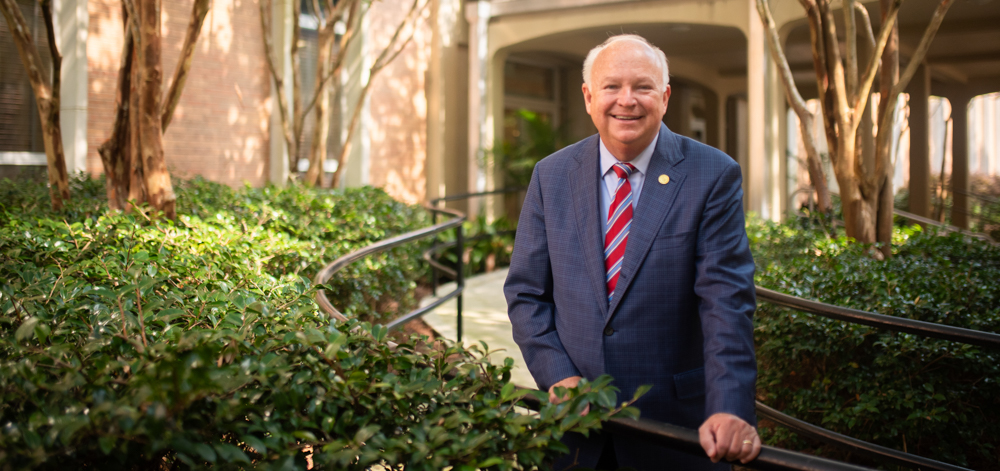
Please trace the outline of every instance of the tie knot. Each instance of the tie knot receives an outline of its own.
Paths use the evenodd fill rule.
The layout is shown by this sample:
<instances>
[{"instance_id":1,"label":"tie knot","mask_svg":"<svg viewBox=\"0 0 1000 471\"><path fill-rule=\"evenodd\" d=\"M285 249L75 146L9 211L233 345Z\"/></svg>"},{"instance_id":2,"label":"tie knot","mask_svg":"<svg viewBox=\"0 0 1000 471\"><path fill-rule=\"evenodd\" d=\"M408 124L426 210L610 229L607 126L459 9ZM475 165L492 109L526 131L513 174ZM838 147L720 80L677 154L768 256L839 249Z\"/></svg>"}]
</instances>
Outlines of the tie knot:
<instances>
[{"instance_id":1,"label":"tie knot","mask_svg":"<svg viewBox=\"0 0 1000 471\"><path fill-rule=\"evenodd\" d=\"M632 164L619 162L614 164L613 169L619 178L628 178L636 169Z\"/></svg>"}]
</instances>

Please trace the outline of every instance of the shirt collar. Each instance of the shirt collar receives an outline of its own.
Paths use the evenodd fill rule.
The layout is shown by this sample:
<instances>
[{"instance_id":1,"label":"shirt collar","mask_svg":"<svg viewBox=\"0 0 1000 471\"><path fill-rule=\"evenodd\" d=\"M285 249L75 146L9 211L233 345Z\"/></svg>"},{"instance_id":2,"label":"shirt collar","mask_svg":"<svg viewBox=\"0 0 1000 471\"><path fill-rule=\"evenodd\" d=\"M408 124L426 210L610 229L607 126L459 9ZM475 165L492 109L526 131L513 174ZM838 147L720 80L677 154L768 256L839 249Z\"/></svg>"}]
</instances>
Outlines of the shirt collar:
<instances>
[{"instance_id":1,"label":"shirt collar","mask_svg":"<svg viewBox=\"0 0 1000 471\"><path fill-rule=\"evenodd\" d=\"M653 140L636 158L629 162L643 175L647 174L647 170L650 163L652 154L658 141L659 133L657 133ZM613 165L619 162L617 158L613 156L606 146L602 137L599 141L599 151L601 176L606 175Z\"/></svg>"}]
</instances>

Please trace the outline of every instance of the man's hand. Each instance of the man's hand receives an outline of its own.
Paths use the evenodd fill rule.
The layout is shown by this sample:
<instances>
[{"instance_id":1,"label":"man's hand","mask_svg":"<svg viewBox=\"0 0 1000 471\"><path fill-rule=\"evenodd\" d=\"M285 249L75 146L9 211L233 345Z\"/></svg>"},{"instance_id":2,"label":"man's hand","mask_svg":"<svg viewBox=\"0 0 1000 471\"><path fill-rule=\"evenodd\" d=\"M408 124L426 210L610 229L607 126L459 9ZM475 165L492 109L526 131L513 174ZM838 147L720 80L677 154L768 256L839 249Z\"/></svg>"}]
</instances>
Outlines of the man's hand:
<instances>
[{"instance_id":1,"label":"man's hand","mask_svg":"<svg viewBox=\"0 0 1000 471\"><path fill-rule=\"evenodd\" d=\"M710 459L714 462L718 462L723 459L730 461L738 460L744 464L756 458L761 449L761 442L756 429L740 418L734 415L726 413L716 413L708 418L699 429L700 442Z\"/></svg>"},{"instance_id":2,"label":"man's hand","mask_svg":"<svg viewBox=\"0 0 1000 471\"><path fill-rule=\"evenodd\" d=\"M572 388L577 386L582 378L581 376L571 376L555 383L549 389L549 399L551 403L556 404L563 402L566 398L557 396L555 391L557 387Z\"/></svg>"},{"instance_id":3,"label":"man's hand","mask_svg":"<svg viewBox=\"0 0 1000 471\"><path fill-rule=\"evenodd\" d=\"M572 388L577 387L582 378L581 376L573 376L564 379L552 385L549 389L549 399L552 404L559 404L567 399L556 395L555 390L557 387ZM589 403L580 414L580 416L586 416L589 412Z\"/></svg>"}]
</instances>

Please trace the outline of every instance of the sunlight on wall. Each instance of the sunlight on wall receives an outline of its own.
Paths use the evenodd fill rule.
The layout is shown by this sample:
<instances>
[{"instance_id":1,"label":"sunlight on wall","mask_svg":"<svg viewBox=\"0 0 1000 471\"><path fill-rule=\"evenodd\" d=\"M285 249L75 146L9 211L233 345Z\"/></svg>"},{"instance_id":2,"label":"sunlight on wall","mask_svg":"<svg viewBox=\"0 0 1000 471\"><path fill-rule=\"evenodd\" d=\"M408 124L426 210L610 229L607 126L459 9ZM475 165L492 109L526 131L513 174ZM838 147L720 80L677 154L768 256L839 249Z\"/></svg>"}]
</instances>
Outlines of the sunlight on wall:
<instances>
[{"instance_id":1,"label":"sunlight on wall","mask_svg":"<svg viewBox=\"0 0 1000 471\"><path fill-rule=\"evenodd\" d=\"M372 89L370 109L371 117L370 135L371 143L369 163L370 167L370 184L383 187L394 197L409 203L416 203L425 199L426 191L425 165L426 161L427 103L425 92L425 77L430 61L431 32L426 12L420 21L412 41L402 53L376 77ZM397 2L391 7L385 2L372 5L370 34L372 61L380 53L406 12L403 2ZM409 34L405 29L401 37Z\"/></svg>"}]
</instances>

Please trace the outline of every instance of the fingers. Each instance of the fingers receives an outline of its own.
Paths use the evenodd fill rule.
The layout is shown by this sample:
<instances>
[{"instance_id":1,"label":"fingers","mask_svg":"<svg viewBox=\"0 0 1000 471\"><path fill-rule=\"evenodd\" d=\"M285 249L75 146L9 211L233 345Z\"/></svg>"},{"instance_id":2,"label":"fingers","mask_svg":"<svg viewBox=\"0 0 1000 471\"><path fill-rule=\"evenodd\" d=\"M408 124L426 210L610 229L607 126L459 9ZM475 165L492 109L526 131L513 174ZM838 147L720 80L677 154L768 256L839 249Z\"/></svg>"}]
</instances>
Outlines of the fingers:
<instances>
[{"instance_id":1,"label":"fingers","mask_svg":"<svg viewBox=\"0 0 1000 471\"><path fill-rule=\"evenodd\" d=\"M563 379L549 387L549 401L552 403L557 404L564 401L566 399L556 394L556 388L560 387L567 388L572 388L577 386L582 378L581 376L574 376Z\"/></svg>"},{"instance_id":2,"label":"fingers","mask_svg":"<svg viewBox=\"0 0 1000 471\"><path fill-rule=\"evenodd\" d=\"M706 421L699 429L699 438L701 445L710 459L714 462L718 462L715 438L714 434L710 427L709 423Z\"/></svg>"},{"instance_id":3,"label":"fingers","mask_svg":"<svg viewBox=\"0 0 1000 471\"><path fill-rule=\"evenodd\" d=\"M736 461L746 463L756 458L761 448L760 438L757 434L756 429L738 417L730 414L719 413L712 416L699 428L699 439L709 458L715 463L721 460Z\"/></svg>"},{"instance_id":4,"label":"fingers","mask_svg":"<svg viewBox=\"0 0 1000 471\"><path fill-rule=\"evenodd\" d=\"M745 464L757 458L760 452L762 447L762 443L759 436L755 433L752 442L749 447L750 451L748 455L745 455L740 458L741 463Z\"/></svg>"}]
</instances>

